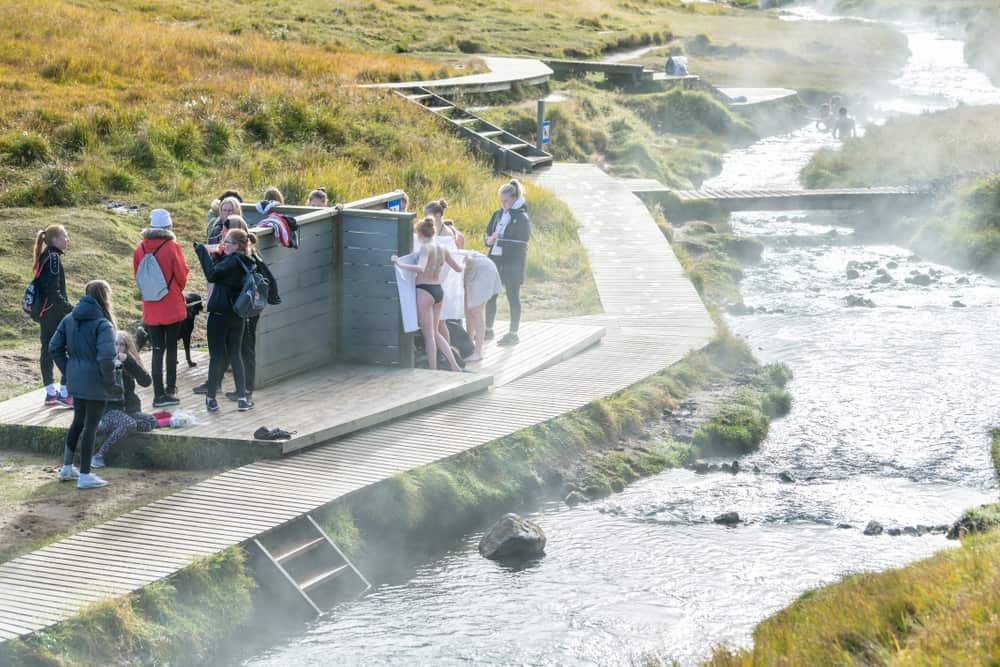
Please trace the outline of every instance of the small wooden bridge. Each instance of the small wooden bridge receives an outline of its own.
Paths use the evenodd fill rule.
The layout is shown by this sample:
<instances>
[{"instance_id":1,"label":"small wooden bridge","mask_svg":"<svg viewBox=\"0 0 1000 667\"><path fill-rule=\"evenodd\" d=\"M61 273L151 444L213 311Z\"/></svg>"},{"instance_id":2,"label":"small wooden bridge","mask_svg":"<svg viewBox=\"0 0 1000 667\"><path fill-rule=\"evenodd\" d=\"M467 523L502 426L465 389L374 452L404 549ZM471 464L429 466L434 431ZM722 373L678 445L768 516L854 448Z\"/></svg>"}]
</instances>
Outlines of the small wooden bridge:
<instances>
[{"instance_id":1,"label":"small wooden bridge","mask_svg":"<svg viewBox=\"0 0 1000 667\"><path fill-rule=\"evenodd\" d=\"M922 202L934 194L932 189L911 186L799 190L779 189L759 189L737 190L710 188L703 188L695 190L673 190L653 179L622 179L633 193L647 201L667 202L675 208L708 205L722 212L790 210L841 210L883 208L888 209L909 207Z\"/></svg>"}]
</instances>

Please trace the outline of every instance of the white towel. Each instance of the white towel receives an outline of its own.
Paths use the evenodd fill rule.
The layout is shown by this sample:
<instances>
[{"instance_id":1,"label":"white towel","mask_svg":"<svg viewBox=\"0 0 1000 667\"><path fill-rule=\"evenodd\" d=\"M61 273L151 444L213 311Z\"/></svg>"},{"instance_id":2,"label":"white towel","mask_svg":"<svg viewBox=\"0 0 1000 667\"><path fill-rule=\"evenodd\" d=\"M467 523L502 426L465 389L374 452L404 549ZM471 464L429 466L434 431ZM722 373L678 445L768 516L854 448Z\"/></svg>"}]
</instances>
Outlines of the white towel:
<instances>
[{"instance_id":1,"label":"white towel","mask_svg":"<svg viewBox=\"0 0 1000 667\"><path fill-rule=\"evenodd\" d=\"M411 333L419 331L416 303L416 274L412 272L403 270L394 265L396 277L404 332ZM412 253L401 258L402 262L410 264L417 264L419 253Z\"/></svg>"},{"instance_id":2,"label":"white towel","mask_svg":"<svg viewBox=\"0 0 1000 667\"><path fill-rule=\"evenodd\" d=\"M464 278L461 273L452 270L446 263L442 268L441 279L441 284L444 294L440 316L441 320L454 319L464 320L465 306ZM438 246L447 249L456 262L460 262L459 251L453 237L439 237L435 239Z\"/></svg>"}]
</instances>

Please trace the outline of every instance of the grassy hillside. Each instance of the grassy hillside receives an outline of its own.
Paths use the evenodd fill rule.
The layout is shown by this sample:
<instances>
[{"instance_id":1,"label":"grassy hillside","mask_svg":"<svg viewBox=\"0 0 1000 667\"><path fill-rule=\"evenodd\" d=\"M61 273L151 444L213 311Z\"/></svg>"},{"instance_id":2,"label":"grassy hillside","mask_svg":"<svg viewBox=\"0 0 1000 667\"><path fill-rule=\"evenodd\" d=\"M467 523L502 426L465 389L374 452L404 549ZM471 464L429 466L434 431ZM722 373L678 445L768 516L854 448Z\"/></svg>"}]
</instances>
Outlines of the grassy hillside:
<instances>
[{"instance_id":1,"label":"grassy hillside","mask_svg":"<svg viewBox=\"0 0 1000 667\"><path fill-rule=\"evenodd\" d=\"M948 111L894 119L882 127L868 127L865 136L847 141L838 149L823 149L814 156L801 173L801 181L808 187L824 187L907 184L946 179L940 186L940 196L930 207L918 211L911 217L893 222L898 236L927 255L963 266L993 272L1000 270L1000 176L1000 135L995 131L1000 118L1000 107L964 107Z\"/></svg>"},{"instance_id":2,"label":"grassy hillside","mask_svg":"<svg viewBox=\"0 0 1000 667\"><path fill-rule=\"evenodd\" d=\"M75 7L63 2L15 0L7 5L21 20L0 22L0 85L7 103L0 127L0 193L2 298L10 314L30 276L30 248L38 228L56 221L68 225L72 241L67 260L71 296L79 294L85 280L106 276L117 286L116 303L128 322L138 316L128 259L145 218L111 214L99 202L108 198L171 209L182 240L201 238L207 204L224 189L235 186L252 199L268 185L279 186L290 202L303 202L310 188L325 184L335 202L400 188L408 190L415 205L444 196L453 204L448 211L475 240L494 207L499 179L470 156L465 145L413 107L382 92L358 90L351 83L443 74L441 65L407 57L337 52L315 46L276 42L257 35L233 36L157 22L140 16ZM529 261L528 316L547 316L596 310L596 291L569 211L551 196L533 190L528 194L538 235ZM0 346L32 340L38 327L17 315L0 324Z\"/></svg>"}]
</instances>

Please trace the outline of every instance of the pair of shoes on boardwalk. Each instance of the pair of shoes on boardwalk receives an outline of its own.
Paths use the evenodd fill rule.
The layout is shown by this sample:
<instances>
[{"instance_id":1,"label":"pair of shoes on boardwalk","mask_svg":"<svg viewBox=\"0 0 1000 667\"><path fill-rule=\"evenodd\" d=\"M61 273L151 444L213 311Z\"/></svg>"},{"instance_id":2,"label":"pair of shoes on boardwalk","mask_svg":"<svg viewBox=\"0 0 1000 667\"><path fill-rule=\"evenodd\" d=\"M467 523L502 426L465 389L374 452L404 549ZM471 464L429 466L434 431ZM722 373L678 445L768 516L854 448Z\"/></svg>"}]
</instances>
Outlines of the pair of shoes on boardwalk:
<instances>
[{"instance_id":1,"label":"pair of shoes on boardwalk","mask_svg":"<svg viewBox=\"0 0 1000 667\"><path fill-rule=\"evenodd\" d=\"M64 465L60 470L58 477L60 482L76 480L78 489L83 489L100 488L105 486L109 483L92 473L81 474L75 466L69 465Z\"/></svg>"},{"instance_id":2,"label":"pair of shoes on boardwalk","mask_svg":"<svg viewBox=\"0 0 1000 667\"><path fill-rule=\"evenodd\" d=\"M44 403L45 407L54 407L56 406L66 408L73 408L73 399L69 396L62 396L58 394L47 394Z\"/></svg>"},{"instance_id":3,"label":"pair of shoes on boardwalk","mask_svg":"<svg viewBox=\"0 0 1000 667\"><path fill-rule=\"evenodd\" d=\"M238 411L243 412L251 410L255 407L255 403L249 397L237 397ZM218 412L220 408L217 400L213 397L206 397L205 403L207 412Z\"/></svg>"},{"instance_id":4,"label":"pair of shoes on boardwalk","mask_svg":"<svg viewBox=\"0 0 1000 667\"><path fill-rule=\"evenodd\" d=\"M255 431L253 435L254 438L260 440L281 440L290 439L296 431L289 432L279 428L269 429L263 425Z\"/></svg>"}]
</instances>

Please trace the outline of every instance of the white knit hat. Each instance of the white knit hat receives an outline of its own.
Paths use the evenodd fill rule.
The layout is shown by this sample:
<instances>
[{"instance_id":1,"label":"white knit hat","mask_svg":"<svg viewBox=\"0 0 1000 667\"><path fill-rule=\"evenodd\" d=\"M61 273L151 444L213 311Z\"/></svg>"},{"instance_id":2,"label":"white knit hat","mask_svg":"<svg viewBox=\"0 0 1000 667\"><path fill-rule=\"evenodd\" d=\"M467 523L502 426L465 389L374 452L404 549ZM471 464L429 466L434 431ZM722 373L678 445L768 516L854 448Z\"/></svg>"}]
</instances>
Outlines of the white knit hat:
<instances>
[{"instance_id":1,"label":"white knit hat","mask_svg":"<svg viewBox=\"0 0 1000 667\"><path fill-rule=\"evenodd\" d=\"M154 228L168 228L172 226L172 221L169 212L165 209L159 208L151 210L150 215L150 226Z\"/></svg>"}]
</instances>

